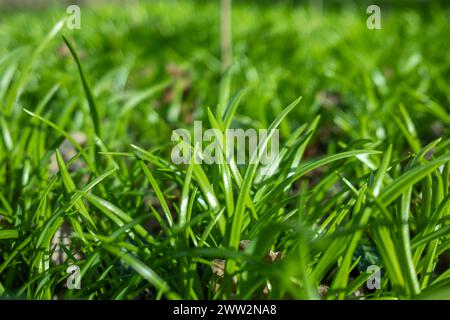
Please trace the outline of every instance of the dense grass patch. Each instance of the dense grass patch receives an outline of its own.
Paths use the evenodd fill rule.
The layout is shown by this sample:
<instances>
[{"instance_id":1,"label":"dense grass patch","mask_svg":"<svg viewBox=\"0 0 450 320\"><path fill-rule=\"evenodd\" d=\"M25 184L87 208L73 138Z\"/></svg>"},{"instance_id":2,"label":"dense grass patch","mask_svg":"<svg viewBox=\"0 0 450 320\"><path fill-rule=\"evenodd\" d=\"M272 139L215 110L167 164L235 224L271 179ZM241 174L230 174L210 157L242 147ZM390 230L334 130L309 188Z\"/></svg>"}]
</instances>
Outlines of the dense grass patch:
<instances>
[{"instance_id":1,"label":"dense grass patch","mask_svg":"<svg viewBox=\"0 0 450 320\"><path fill-rule=\"evenodd\" d=\"M66 29L64 7L52 7L40 12L0 13L0 298L58 299L232 299L292 299L450 298L450 271L449 176L450 172L449 105L450 100L449 7L444 5L400 6L383 8L382 30L368 30L364 5L326 7L323 13L286 3L271 5L235 1L233 9L233 66L222 75L220 65L219 5L215 2L164 1L142 4L82 7L81 30ZM176 165L171 161L172 129L192 129L194 119L223 132L228 128L279 128L281 141L279 171L273 176L262 175L264 168L256 165ZM80 290L67 289L68 266L78 265L82 274ZM368 267L375 265L381 269L380 289L367 289Z\"/></svg>"}]
</instances>

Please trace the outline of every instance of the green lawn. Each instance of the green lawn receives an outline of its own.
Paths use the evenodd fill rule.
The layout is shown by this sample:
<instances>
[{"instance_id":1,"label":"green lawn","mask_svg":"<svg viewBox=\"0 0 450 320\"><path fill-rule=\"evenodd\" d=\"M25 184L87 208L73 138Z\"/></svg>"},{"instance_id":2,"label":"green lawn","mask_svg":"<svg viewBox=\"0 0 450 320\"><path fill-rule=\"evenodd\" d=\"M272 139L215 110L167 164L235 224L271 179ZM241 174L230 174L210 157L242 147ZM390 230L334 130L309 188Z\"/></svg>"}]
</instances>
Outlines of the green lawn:
<instances>
[{"instance_id":1,"label":"green lawn","mask_svg":"<svg viewBox=\"0 0 450 320\"><path fill-rule=\"evenodd\" d=\"M322 10L286 2L233 1L232 17L233 65L221 73L219 1L167 1L142 4L81 6L81 30L69 30L62 19L67 18L65 7L0 11L0 298L39 299L321 299L450 299L450 84L449 5L444 3L380 3L382 30L369 30L366 25L368 2L327 5ZM229 163L176 165L171 158L173 129L191 129L198 119L205 128L280 129L280 158L276 175L263 175L264 166ZM81 276L80 289L68 289L69 266L78 266ZM381 269L379 289L368 289L367 282L374 284L373 265Z\"/></svg>"}]
</instances>

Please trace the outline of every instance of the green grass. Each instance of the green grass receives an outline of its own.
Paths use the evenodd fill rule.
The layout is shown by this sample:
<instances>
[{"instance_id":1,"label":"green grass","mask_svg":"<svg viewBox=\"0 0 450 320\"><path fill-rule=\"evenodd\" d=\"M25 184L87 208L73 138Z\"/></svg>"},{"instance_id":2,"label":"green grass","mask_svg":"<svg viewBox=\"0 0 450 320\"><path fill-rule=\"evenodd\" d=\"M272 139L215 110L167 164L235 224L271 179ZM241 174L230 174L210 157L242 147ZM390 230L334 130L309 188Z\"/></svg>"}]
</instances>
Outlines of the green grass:
<instances>
[{"instance_id":1,"label":"green grass","mask_svg":"<svg viewBox=\"0 0 450 320\"><path fill-rule=\"evenodd\" d=\"M131 5L82 7L81 30L68 30L64 25L65 7L51 7L38 14L28 11L0 14L0 297L27 299L369 299L450 299L450 143L448 127L450 123L450 73L448 5L392 6L382 3L382 30L367 30L365 4L326 6L324 14L285 2L272 5L254 2L233 2L233 66L221 74L218 2L165 1ZM279 128L281 138L279 169L272 177L263 175L265 168L257 165L217 164L174 165L171 160L171 133L177 127L192 130L194 119L223 132L228 128ZM79 265L82 277L80 290L66 288L68 265ZM381 267L381 289L369 290L366 286L368 265ZM214 273L217 259L225 260L222 277ZM319 296L319 286L330 287L326 296ZM239 250L243 240L252 240L245 250ZM68 236L56 245L60 233Z\"/></svg>"}]
</instances>

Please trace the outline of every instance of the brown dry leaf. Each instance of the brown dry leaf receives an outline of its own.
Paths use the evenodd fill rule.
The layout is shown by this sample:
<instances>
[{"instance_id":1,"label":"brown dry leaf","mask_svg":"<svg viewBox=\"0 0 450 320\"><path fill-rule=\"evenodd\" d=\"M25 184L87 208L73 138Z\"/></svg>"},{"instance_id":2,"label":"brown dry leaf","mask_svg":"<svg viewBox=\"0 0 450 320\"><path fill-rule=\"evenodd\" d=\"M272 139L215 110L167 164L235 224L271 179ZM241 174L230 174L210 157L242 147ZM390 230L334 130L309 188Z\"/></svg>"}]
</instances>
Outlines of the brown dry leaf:
<instances>
[{"instance_id":1,"label":"brown dry leaf","mask_svg":"<svg viewBox=\"0 0 450 320\"><path fill-rule=\"evenodd\" d=\"M317 93L315 97L316 101L322 105L326 108L330 108L336 106L337 106L341 103L342 99L341 95L339 93L331 91L321 91Z\"/></svg>"},{"instance_id":2,"label":"brown dry leaf","mask_svg":"<svg viewBox=\"0 0 450 320\"><path fill-rule=\"evenodd\" d=\"M68 222L64 221L60 228L56 232L51 241L52 254L51 259L52 263L56 265L60 265L66 262L68 257L66 253L62 247L70 248L72 243L70 237L73 232L72 226ZM82 256L78 253L73 254L76 260L81 260Z\"/></svg>"},{"instance_id":3,"label":"brown dry leaf","mask_svg":"<svg viewBox=\"0 0 450 320\"><path fill-rule=\"evenodd\" d=\"M213 265L211 266L213 273L219 277L223 277L224 276L225 260L218 259L214 259L213 261Z\"/></svg>"},{"instance_id":4,"label":"brown dry leaf","mask_svg":"<svg viewBox=\"0 0 450 320\"><path fill-rule=\"evenodd\" d=\"M283 258L283 254L279 251L275 252L271 250L270 250L266 257L268 261L273 263L274 262L281 260Z\"/></svg>"},{"instance_id":5,"label":"brown dry leaf","mask_svg":"<svg viewBox=\"0 0 450 320\"><path fill-rule=\"evenodd\" d=\"M223 278L225 271L225 266L226 260L214 259L211 267L213 274L219 278ZM279 260L281 260L283 256L281 252L277 251L277 252L270 250L265 257L268 262L273 263ZM251 240L241 240L239 244L239 250L244 252L248 248L251 243ZM266 285L262 291L264 295L268 295L270 291L269 285ZM220 284L219 282L215 284L215 291L218 291L220 288ZM237 282L237 278L233 276L233 283L236 284Z\"/></svg>"},{"instance_id":6,"label":"brown dry leaf","mask_svg":"<svg viewBox=\"0 0 450 320\"><path fill-rule=\"evenodd\" d=\"M318 291L319 295L323 298L326 297L327 294L329 290L329 287L325 285L319 285Z\"/></svg>"}]
</instances>

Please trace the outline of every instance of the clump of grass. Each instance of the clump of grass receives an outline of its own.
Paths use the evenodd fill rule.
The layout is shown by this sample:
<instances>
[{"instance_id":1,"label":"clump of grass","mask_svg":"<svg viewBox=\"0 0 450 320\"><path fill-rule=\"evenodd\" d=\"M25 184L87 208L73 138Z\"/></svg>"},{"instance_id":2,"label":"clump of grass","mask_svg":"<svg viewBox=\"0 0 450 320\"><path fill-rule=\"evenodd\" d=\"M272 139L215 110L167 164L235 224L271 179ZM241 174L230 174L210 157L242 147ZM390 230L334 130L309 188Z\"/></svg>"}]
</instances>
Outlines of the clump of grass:
<instances>
[{"instance_id":1,"label":"clump of grass","mask_svg":"<svg viewBox=\"0 0 450 320\"><path fill-rule=\"evenodd\" d=\"M205 27L218 12L215 4L166 3L130 6L130 12L138 13L131 23L124 11L101 8L83 13L83 24L98 23L98 33L81 32L61 37L63 22L57 22L54 27L31 15L7 17L11 23L31 32L29 37L18 37L5 25L0 27L0 37L6 44L0 51L0 129L0 294L1 298L63 299L253 299L403 299L450 298L449 182L450 162L447 107L450 99L446 77L450 63L443 47L447 26L445 14L433 7L426 7L435 22L428 25L426 14L407 10L394 17L387 17L382 32L369 34L356 11L326 11L321 18L302 7L273 6L236 5L233 10L234 50L235 63L222 75L216 31ZM175 165L170 161L170 132L182 126L190 129L195 118L222 132L231 127L280 129L282 144L277 174L266 176L258 165L237 166L234 162L214 165L199 164ZM69 265L78 265L82 274L80 290L66 288ZM370 291L365 284L371 275L365 270L374 263L381 269L380 289ZM405 33L403 23L413 18L417 26ZM82 131L87 141L81 144L73 134ZM44 14L51 20L59 9L51 9ZM143 47L148 31L154 41ZM72 155L65 154L63 145L71 147ZM64 260L53 259L56 250ZM217 260L223 261L218 277ZM310 18L308 26L298 23ZM58 168L51 170L52 158ZM267 55L267 41L272 43Z\"/></svg>"}]
</instances>

